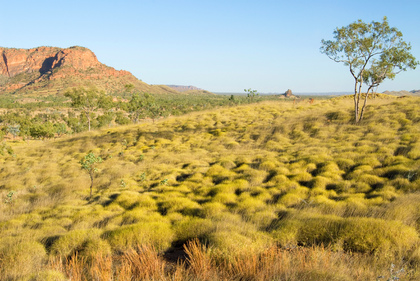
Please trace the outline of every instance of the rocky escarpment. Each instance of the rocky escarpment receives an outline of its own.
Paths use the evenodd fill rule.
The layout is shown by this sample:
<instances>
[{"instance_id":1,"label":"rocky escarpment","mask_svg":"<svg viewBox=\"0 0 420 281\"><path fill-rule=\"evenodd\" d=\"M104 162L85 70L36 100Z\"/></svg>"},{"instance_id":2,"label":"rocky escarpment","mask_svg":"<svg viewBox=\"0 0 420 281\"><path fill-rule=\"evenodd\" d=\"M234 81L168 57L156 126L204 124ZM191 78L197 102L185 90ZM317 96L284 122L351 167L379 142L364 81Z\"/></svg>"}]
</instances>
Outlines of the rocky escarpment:
<instances>
[{"instance_id":1,"label":"rocky escarpment","mask_svg":"<svg viewBox=\"0 0 420 281\"><path fill-rule=\"evenodd\" d=\"M139 80L127 71L114 69L99 62L95 54L90 50L86 48L77 46L68 48L46 47L41 47L29 49L0 48L0 93L14 92L17 93L38 93L51 94L62 93L70 87L75 87L89 85L94 85L108 92L113 93L123 92L125 84L133 84L138 91L157 92L168 91L165 89L149 85Z\"/></svg>"}]
</instances>

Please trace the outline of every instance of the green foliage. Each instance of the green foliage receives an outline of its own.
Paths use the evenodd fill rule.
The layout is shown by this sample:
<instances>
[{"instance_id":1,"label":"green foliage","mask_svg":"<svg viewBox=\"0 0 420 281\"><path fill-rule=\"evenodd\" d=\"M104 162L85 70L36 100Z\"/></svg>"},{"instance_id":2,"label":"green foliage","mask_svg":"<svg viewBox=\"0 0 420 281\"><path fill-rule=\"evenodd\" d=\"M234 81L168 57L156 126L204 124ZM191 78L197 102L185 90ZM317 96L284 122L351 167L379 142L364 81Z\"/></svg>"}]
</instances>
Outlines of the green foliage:
<instances>
[{"instance_id":1,"label":"green foliage","mask_svg":"<svg viewBox=\"0 0 420 281\"><path fill-rule=\"evenodd\" d=\"M252 102L259 96L259 92L258 94L257 90L253 90L250 88L248 89L244 89L245 93L247 93L247 98ZM231 100L233 100L232 98Z\"/></svg>"},{"instance_id":2,"label":"green foliage","mask_svg":"<svg viewBox=\"0 0 420 281\"><path fill-rule=\"evenodd\" d=\"M16 192L17 191L10 191L6 196L6 198L4 202L4 203L9 204L13 204L13 199L14 201L13 197Z\"/></svg>"},{"instance_id":3,"label":"green foliage","mask_svg":"<svg viewBox=\"0 0 420 281\"><path fill-rule=\"evenodd\" d=\"M92 116L98 108L110 109L112 106L112 97L105 95L105 93L100 91L94 87L86 88L81 87L79 88L74 88L66 92L65 96L70 98L72 107L81 109L87 119L88 127L89 132L91 130L91 126Z\"/></svg>"},{"instance_id":4,"label":"green foliage","mask_svg":"<svg viewBox=\"0 0 420 281\"><path fill-rule=\"evenodd\" d=\"M397 73L404 71L410 68L415 69L419 62L415 60L414 56L409 52L411 48L410 44L403 41L401 32L395 27L390 28L386 17L384 17L383 22L377 22L373 21L369 24L359 20L345 27L337 28L334 32L334 36L335 40L322 40L321 52L325 54L334 61L344 63L349 69L354 79L354 88L355 122L358 123L362 120L368 97L370 90L380 84L387 78L393 79ZM364 99L364 104L360 110L360 103L362 96L361 88L365 82L368 86Z\"/></svg>"},{"instance_id":5,"label":"green foliage","mask_svg":"<svg viewBox=\"0 0 420 281\"><path fill-rule=\"evenodd\" d=\"M10 155L14 155L14 152L12 148L10 147L12 146L7 145L6 142L1 142L0 147L0 155L4 155L4 151L5 152Z\"/></svg>"},{"instance_id":6,"label":"green foliage","mask_svg":"<svg viewBox=\"0 0 420 281\"><path fill-rule=\"evenodd\" d=\"M54 137L55 129L53 124L49 122L41 124L33 124L29 129L30 136L36 139L42 138L41 139L47 138L51 138Z\"/></svg>"},{"instance_id":7,"label":"green foliage","mask_svg":"<svg viewBox=\"0 0 420 281\"><path fill-rule=\"evenodd\" d=\"M86 171L89 175L91 181L90 190L90 197L92 197L92 193L94 177L94 174L98 172L98 170L97 165L103 161L103 159L99 156L95 156L94 152L89 152L80 162L81 168Z\"/></svg>"}]
</instances>

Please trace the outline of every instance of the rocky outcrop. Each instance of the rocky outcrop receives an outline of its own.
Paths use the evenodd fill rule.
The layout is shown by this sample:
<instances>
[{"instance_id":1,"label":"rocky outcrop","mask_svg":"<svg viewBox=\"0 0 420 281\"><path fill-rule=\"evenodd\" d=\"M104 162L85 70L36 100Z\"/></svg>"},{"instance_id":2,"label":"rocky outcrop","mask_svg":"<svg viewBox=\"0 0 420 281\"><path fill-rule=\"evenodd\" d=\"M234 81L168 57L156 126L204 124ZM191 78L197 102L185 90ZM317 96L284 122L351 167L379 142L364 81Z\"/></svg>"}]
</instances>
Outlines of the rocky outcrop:
<instances>
[{"instance_id":1,"label":"rocky outcrop","mask_svg":"<svg viewBox=\"0 0 420 281\"><path fill-rule=\"evenodd\" d=\"M295 97L293 94L291 89L289 89L282 95L286 98L290 98Z\"/></svg>"},{"instance_id":2,"label":"rocky outcrop","mask_svg":"<svg viewBox=\"0 0 420 281\"><path fill-rule=\"evenodd\" d=\"M26 92L41 91L46 89L51 93L63 91L69 87L82 86L85 84L94 84L99 87L112 92L123 90L125 84L133 84L139 87L151 87L133 76L130 72L122 70L116 70L99 62L95 54L90 50L86 48L77 46L68 48L46 47L41 47L29 49L0 48L0 91L5 92L17 91Z\"/></svg>"},{"instance_id":3,"label":"rocky outcrop","mask_svg":"<svg viewBox=\"0 0 420 281\"><path fill-rule=\"evenodd\" d=\"M0 75L11 77L13 77L21 73L32 73L36 72L41 75L53 70L55 68L66 66L70 66L76 69L84 70L90 67L95 67L100 64L97 59L94 53L88 49L80 47L72 47L67 49L63 49L51 47L38 47L40 48L26 49L20 49L0 48L0 52L2 55L0 61Z\"/></svg>"}]
</instances>

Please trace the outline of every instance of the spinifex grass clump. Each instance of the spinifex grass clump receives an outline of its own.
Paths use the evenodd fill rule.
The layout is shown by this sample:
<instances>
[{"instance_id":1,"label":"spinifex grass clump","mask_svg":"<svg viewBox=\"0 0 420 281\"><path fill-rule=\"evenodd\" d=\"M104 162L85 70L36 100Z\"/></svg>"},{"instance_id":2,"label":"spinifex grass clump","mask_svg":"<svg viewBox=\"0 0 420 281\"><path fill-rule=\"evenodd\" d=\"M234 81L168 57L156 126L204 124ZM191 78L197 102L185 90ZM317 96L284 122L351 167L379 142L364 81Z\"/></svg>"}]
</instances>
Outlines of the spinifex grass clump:
<instances>
[{"instance_id":1,"label":"spinifex grass clump","mask_svg":"<svg viewBox=\"0 0 420 281\"><path fill-rule=\"evenodd\" d=\"M420 207L417 193L420 185L420 159L415 155L420 136L419 116L414 109L420 106L418 98L372 100L372 105L360 126L349 123L351 100L342 98L294 106L292 102L284 101L239 106L169 118L149 123L111 128L50 141L11 142L15 156L7 155L1 156L0 202L6 202L11 191L15 191L12 202L0 204L0 261L3 276L10 278L54 278L60 275L77 280L129 280L130 276L163 280L238 280L373 280L388 272L391 262L406 269L407 278L414 280L419 276L420 257L418 240L420 215ZM89 199L89 180L78 162L90 153L104 159L95 175L95 187ZM21 271L14 270L7 256L18 252L23 242L28 243L20 255L36 257ZM197 238L200 244L191 244Z\"/></svg>"}]
</instances>

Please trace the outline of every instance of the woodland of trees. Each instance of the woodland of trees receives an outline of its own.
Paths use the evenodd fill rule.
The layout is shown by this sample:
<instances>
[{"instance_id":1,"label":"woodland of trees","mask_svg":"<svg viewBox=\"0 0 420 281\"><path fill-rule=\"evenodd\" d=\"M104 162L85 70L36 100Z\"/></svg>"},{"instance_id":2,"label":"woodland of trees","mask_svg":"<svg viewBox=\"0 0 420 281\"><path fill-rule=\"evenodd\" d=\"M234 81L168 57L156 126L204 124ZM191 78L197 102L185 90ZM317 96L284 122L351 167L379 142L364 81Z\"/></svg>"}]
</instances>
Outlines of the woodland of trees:
<instances>
[{"instance_id":1,"label":"woodland of trees","mask_svg":"<svg viewBox=\"0 0 420 281\"><path fill-rule=\"evenodd\" d=\"M222 106L230 106L279 98L276 96L248 96L200 95L157 95L146 93L138 93L133 91L132 87L126 85L127 92L120 96L112 96L94 87L84 88L74 88L67 91L64 97L55 96L41 97L34 101L26 103L19 101L25 98L5 95L0 97L0 140L4 138L24 138L41 139L58 137L64 134L71 134L101 128L137 123L147 120L153 122L157 119L173 115L181 115L189 112L210 109Z\"/></svg>"}]
</instances>

